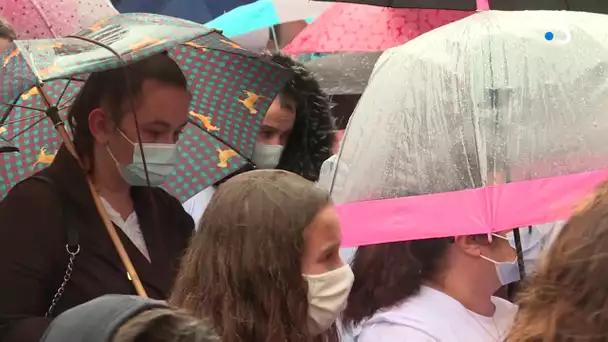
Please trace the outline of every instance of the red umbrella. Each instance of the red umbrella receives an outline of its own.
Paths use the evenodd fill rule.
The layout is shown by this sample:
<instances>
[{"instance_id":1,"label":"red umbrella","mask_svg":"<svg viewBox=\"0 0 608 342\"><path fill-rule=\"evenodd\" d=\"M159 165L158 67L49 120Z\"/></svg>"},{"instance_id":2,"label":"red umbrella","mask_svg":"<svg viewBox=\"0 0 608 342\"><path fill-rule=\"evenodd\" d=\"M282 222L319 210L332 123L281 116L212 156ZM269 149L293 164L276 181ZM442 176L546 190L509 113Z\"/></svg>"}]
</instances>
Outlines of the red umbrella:
<instances>
[{"instance_id":1,"label":"red umbrella","mask_svg":"<svg viewBox=\"0 0 608 342\"><path fill-rule=\"evenodd\" d=\"M475 12L425 9L391 8L356 4L336 3L302 31L284 50L288 54L310 53L317 52L324 53L347 52L367 52L382 51L392 47L401 45L418 36L435 28L465 17Z\"/></svg>"}]
</instances>

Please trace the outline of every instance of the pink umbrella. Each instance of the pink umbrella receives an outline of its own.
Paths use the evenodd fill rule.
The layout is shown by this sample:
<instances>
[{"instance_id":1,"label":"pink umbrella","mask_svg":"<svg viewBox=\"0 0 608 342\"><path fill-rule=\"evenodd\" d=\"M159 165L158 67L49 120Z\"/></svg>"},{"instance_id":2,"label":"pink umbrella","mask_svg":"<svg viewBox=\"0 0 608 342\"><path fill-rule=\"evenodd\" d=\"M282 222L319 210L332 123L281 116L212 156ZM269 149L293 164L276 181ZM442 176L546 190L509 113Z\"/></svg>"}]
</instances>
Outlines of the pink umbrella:
<instances>
[{"instance_id":1,"label":"pink umbrella","mask_svg":"<svg viewBox=\"0 0 608 342\"><path fill-rule=\"evenodd\" d=\"M337 3L331 7L301 32L284 50L288 54L310 53L317 52L324 53L347 52L367 52L382 51L392 47L399 46L416 37L435 28L465 17L475 12L444 10L397 8L391 8L367 5Z\"/></svg>"},{"instance_id":2,"label":"pink umbrella","mask_svg":"<svg viewBox=\"0 0 608 342\"><path fill-rule=\"evenodd\" d=\"M0 16L4 17L16 30L18 39L30 39L53 38L68 35L76 32L83 28L93 24L99 19L118 14L118 11L114 8L109 0L0 0Z\"/></svg>"}]
</instances>

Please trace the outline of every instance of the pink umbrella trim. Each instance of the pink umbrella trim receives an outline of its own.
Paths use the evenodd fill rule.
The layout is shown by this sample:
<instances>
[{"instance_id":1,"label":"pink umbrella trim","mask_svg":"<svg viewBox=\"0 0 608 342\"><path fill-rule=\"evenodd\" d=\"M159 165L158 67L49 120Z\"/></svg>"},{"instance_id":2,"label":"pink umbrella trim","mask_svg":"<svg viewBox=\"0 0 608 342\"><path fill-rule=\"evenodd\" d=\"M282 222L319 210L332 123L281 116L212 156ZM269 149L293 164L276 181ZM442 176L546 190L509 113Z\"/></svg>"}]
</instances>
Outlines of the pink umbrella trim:
<instances>
[{"instance_id":1,"label":"pink umbrella trim","mask_svg":"<svg viewBox=\"0 0 608 342\"><path fill-rule=\"evenodd\" d=\"M575 174L517 182L468 190L401 198L378 200L343 204L336 206L341 222L343 235L342 244L346 247L421 239L497 232L530 225L536 225L569 218L577 204L592 193L595 187L608 178L608 169Z\"/></svg>"}]
</instances>

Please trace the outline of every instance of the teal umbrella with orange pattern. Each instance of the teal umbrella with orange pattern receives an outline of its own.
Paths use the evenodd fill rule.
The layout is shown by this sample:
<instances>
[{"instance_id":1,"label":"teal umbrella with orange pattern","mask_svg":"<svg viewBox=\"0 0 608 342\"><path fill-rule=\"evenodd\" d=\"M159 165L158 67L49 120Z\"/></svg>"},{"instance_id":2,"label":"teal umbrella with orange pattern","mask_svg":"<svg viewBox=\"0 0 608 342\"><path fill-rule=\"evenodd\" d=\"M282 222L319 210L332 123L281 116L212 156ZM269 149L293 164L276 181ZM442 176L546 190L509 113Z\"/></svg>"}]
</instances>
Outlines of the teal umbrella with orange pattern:
<instances>
[{"instance_id":1,"label":"teal umbrella with orange pattern","mask_svg":"<svg viewBox=\"0 0 608 342\"><path fill-rule=\"evenodd\" d=\"M90 72L107 70L165 51L178 63L187 79L193 96L190 111L190 122L180 140L181 164L164 186L171 193L183 201L241 168L251 161L257 130L269 105L290 76L290 72L242 48L215 30L184 20L152 14L125 14L104 19L74 35L59 39L16 41L0 55L0 79L2 83L0 109L0 137L18 148L20 153L0 154L0 199L16 184L51 162L63 142L52 120L48 119L49 110L57 112L60 125L65 118L72 102Z\"/></svg>"}]
</instances>

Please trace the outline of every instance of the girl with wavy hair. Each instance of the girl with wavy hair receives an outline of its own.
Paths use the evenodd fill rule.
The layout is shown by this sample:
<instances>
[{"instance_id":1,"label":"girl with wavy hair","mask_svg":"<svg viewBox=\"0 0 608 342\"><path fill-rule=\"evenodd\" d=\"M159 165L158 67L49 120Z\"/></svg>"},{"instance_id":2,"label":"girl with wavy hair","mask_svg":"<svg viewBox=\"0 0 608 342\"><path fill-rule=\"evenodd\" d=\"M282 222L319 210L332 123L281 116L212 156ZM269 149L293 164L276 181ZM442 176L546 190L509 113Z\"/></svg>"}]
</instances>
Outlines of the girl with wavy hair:
<instances>
[{"instance_id":1,"label":"girl with wavy hair","mask_svg":"<svg viewBox=\"0 0 608 342\"><path fill-rule=\"evenodd\" d=\"M295 174L280 170L258 170L237 175L218 187L184 258L170 301L174 305L187 310L198 317L210 319L223 342L339 342L335 321L345 305L353 280L353 274L349 266L344 264L339 255L341 232L337 216L328 194L313 183Z\"/></svg>"}]
</instances>

